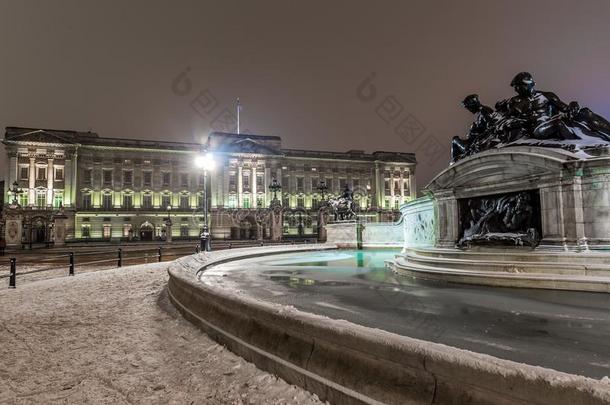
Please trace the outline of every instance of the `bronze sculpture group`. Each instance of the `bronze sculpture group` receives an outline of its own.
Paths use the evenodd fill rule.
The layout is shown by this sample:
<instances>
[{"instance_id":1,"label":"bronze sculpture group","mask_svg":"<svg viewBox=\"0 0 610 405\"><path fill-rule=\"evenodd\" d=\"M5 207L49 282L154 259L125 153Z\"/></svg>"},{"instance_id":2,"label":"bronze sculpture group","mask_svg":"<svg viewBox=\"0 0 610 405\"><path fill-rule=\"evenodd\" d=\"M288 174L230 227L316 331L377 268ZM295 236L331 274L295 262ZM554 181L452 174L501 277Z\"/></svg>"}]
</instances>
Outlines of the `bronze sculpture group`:
<instances>
[{"instance_id":1,"label":"bronze sculpture group","mask_svg":"<svg viewBox=\"0 0 610 405\"><path fill-rule=\"evenodd\" d=\"M535 90L535 81L529 72L521 72L514 77L511 84L517 95L496 103L495 110L481 103L477 94L472 94L463 99L463 106L474 115L474 121L465 139L453 137L451 153L452 162L488 149L509 145L521 140L532 140L544 146L553 146L573 149L576 144L583 143L589 147L610 146L610 122L587 108L581 108L577 102L564 103L558 96L551 92ZM555 144L544 141L561 141Z\"/></svg>"},{"instance_id":2,"label":"bronze sculpture group","mask_svg":"<svg viewBox=\"0 0 610 405\"><path fill-rule=\"evenodd\" d=\"M333 212L335 221L340 220L349 220L353 219L356 215L357 206L353 198L353 193L350 189L348 185L346 184L341 196L336 199L329 199L328 203L331 208Z\"/></svg>"}]
</instances>

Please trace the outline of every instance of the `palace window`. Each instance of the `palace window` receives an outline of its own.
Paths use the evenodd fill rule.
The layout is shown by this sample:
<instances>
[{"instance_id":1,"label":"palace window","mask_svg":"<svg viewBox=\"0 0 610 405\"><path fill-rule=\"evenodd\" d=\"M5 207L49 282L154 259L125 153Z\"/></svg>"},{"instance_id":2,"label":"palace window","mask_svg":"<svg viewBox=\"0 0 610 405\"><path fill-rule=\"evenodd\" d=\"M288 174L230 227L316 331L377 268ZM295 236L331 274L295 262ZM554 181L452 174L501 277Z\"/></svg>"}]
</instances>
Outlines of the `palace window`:
<instances>
[{"instance_id":1,"label":"palace window","mask_svg":"<svg viewBox=\"0 0 610 405\"><path fill-rule=\"evenodd\" d=\"M179 205L180 209L188 209L189 207L189 196L187 195L180 195L180 200Z\"/></svg>"},{"instance_id":2,"label":"palace window","mask_svg":"<svg viewBox=\"0 0 610 405\"><path fill-rule=\"evenodd\" d=\"M45 166L37 166L37 172L36 170L37 175L36 179L39 180L46 180L47 178L47 167Z\"/></svg>"},{"instance_id":3,"label":"palace window","mask_svg":"<svg viewBox=\"0 0 610 405\"><path fill-rule=\"evenodd\" d=\"M133 171L129 170L124 170L123 173L123 185L126 186L131 186L133 183Z\"/></svg>"},{"instance_id":4,"label":"palace window","mask_svg":"<svg viewBox=\"0 0 610 405\"><path fill-rule=\"evenodd\" d=\"M391 193L390 184L390 180L385 179L384 186L385 194L388 195Z\"/></svg>"},{"instance_id":5,"label":"palace window","mask_svg":"<svg viewBox=\"0 0 610 405\"><path fill-rule=\"evenodd\" d=\"M188 174L184 173L181 173L180 178L181 187L188 187Z\"/></svg>"},{"instance_id":6,"label":"palace window","mask_svg":"<svg viewBox=\"0 0 610 405\"><path fill-rule=\"evenodd\" d=\"M290 191L290 180L289 176L283 176L281 185L283 189L283 191L288 192Z\"/></svg>"},{"instance_id":7,"label":"palace window","mask_svg":"<svg viewBox=\"0 0 610 405\"><path fill-rule=\"evenodd\" d=\"M163 172L162 175L162 186L167 187L169 187L171 182L171 173L167 172Z\"/></svg>"},{"instance_id":8,"label":"palace window","mask_svg":"<svg viewBox=\"0 0 610 405\"><path fill-rule=\"evenodd\" d=\"M85 238L89 238L90 236L90 224L82 224L81 229L82 237Z\"/></svg>"},{"instance_id":9,"label":"palace window","mask_svg":"<svg viewBox=\"0 0 610 405\"><path fill-rule=\"evenodd\" d=\"M258 190L262 190L264 186L264 178L262 174L257 174L256 178L257 188Z\"/></svg>"},{"instance_id":10,"label":"palace window","mask_svg":"<svg viewBox=\"0 0 610 405\"><path fill-rule=\"evenodd\" d=\"M197 197L197 204L199 208L203 208L204 203L204 199L202 194L198 194Z\"/></svg>"},{"instance_id":11,"label":"palace window","mask_svg":"<svg viewBox=\"0 0 610 405\"><path fill-rule=\"evenodd\" d=\"M124 224L123 227L123 237L130 237L132 234L132 225L130 224Z\"/></svg>"},{"instance_id":12,"label":"palace window","mask_svg":"<svg viewBox=\"0 0 610 405\"><path fill-rule=\"evenodd\" d=\"M180 229L180 236L183 237L188 237L189 235L189 231L188 224L181 224Z\"/></svg>"},{"instance_id":13,"label":"palace window","mask_svg":"<svg viewBox=\"0 0 610 405\"><path fill-rule=\"evenodd\" d=\"M228 198L228 207L231 208L236 208L237 206L237 197L235 194L231 194Z\"/></svg>"},{"instance_id":14,"label":"palace window","mask_svg":"<svg viewBox=\"0 0 610 405\"><path fill-rule=\"evenodd\" d=\"M260 194L257 198L257 206L260 207L264 207L264 197L261 195Z\"/></svg>"},{"instance_id":15,"label":"palace window","mask_svg":"<svg viewBox=\"0 0 610 405\"><path fill-rule=\"evenodd\" d=\"M251 207L250 202L250 197L248 196L244 196L243 199L243 208L247 208L246 209Z\"/></svg>"},{"instance_id":16,"label":"palace window","mask_svg":"<svg viewBox=\"0 0 610 405\"><path fill-rule=\"evenodd\" d=\"M242 187L244 191L249 191L250 189L250 175L248 174L243 174L242 179Z\"/></svg>"},{"instance_id":17,"label":"palace window","mask_svg":"<svg viewBox=\"0 0 610 405\"><path fill-rule=\"evenodd\" d=\"M36 206L39 207L46 207L46 192L38 192L36 195Z\"/></svg>"},{"instance_id":18,"label":"palace window","mask_svg":"<svg viewBox=\"0 0 610 405\"><path fill-rule=\"evenodd\" d=\"M152 172L148 171L144 171L146 172L143 172L143 186L148 187L152 186Z\"/></svg>"},{"instance_id":19,"label":"palace window","mask_svg":"<svg viewBox=\"0 0 610 405\"><path fill-rule=\"evenodd\" d=\"M54 177L55 181L63 181L64 179L64 167L60 166L55 166L54 169Z\"/></svg>"},{"instance_id":20,"label":"palace window","mask_svg":"<svg viewBox=\"0 0 610 405\"><path fill-rule=\"evenodd\" d=\"M312 209L317 210L318 210L320 206L319 204L319 200L317 198L313 198L312 201Z\"/></svg>"},{"instance_id":21,"label":"palace window","mask_svg":"<svg viewBox=\"0 0 610 405\"><path fill-rule=\"evenodd\" d=\"M27 193L22 193L24 194L19 195L19 205L22 206L27 206L29 202L29 198Z\"/></svg>"},{"instance_id":22,"label":"palace window","mask_svg":"<svg viewBox=\"0 0 610 405\"><path fill-rule=\"evenodd\" d=\"M106 193L102 195L102 205L103 209L107 210L111 210L113 207L112 198L112 194L108 193Z\"/></svg>"},{"instance_id":23,"label":"palace window","mask_svg":"<svg viewBox=\"0 0 610 405\"><path fill-rule=\"evenodd\" d=\"M103 238L106 239L110 239L111 237L111 225L109 224L103 224L102 235Z\"/></svg>"},{"instance_id":24,"label":"palace window","mask_svg":"<svg viewBox=\"0 0 610 405\"><path fill-rule=\"evenodd\" d=\"M124 194L123 197L123 208L128 209L133 209L133 195L131 194Z\"/></svg>"},{"instance_id":25,"label":"palace window","mask_svg":"<svg viewBox=\"0 0 610 405\"><path fill-rule=\"evenodd\" d=\"M152 195L150 194L144 194L142 197L142 207L145 209L152 209Z\"/></svg>"},{"instance_id":26,"label":"palace window","mask_svg":"<svg viewBox=\"0 0 610 405\"><path fill-rule=\"evenodd\" d=\"M359 184L359 179L353 179L352 182L352 189L355 190L358 188L360 183Z\"/></svg>"},{"instance_id":27,"label":"palace window","mask_svg":"<svg viewBox=\"0 0 610 405\"><path fill-rule=\"evenodd\" d=\"M236 191L236 175L234 172L229 174L229 191L234 192Z\"/></svg>"},{"instance_id":28,"label":"palace window","mask_svg":"<svg viewBox=\"0 0 610 405\"><path fill-rule=\"evenodd\" d=\"M345 187L346 183L347 182L345 178L341 178L340 180L339 178L339 187L340 191L343 191Z\"/></svg>"},{"instance_id":29,"label":"palace window","mask_svg":"<svg viewBox=\"0 0 610 405\"><path fill-rule=\"evenodd\" d=\"M300 208L304 208L304 198L302 197L298 197L297 200L297 207Z\"/></svg>"},{"instance_id":30,"label":"palace window","mask_svg":"<svg viewBox=\"0 0 610 405\"><path fill-rule=\"evenodd\" d=\"M161 208L163 209L167 209L167 207L171 206L171 195L169 194L164 194L162 195L161 196Z\"/></svg>"},{"instance_id":31,"label":"palace window","mask_svg":"<svg viewBox=\"0 0 610 405\"><path fill-rule=\"evenodd\" d=\"M113 170L109 169L104 169L103 172L103 185L106 186L110 186L112 185L113 175Z\"/></svg>"},{"instance_id":32,"label":"palace window","mask_svg":"<svg viewBox=\"0 0 610 405\"><path fill-rule=\"evenodd\" d=\"M91 194L88 193L84 193L82 197L83 201L82 206L83 204L83 209L87 210L91 209Z\"/></svg>"},{"instance_id":33,"label":"palace window","mask_svg":"<svg viewBox=\"0 0 610 405\"><path fill-rule=\"evenodd\" d=\"M303 177L297 177L297 192L301 192L300 193L304 192L304 181Z\"/></svg>"},{"instance_id":34,"label":"palace window","mask_svg":"<svg viewBox=\"0 0 610 405\"><path fill-rule=\"evenodd\" d=\"M399 205L400 203L399 199L395 199L394 204L394 209L397 210L399 209Z\"/></svg>"},{"instance_id":35,"label":"palace window","mask_svg":"<svg viewBox=\"0 0 610 405\"><path fill-rule=\"evenodd\" d=\"M53 207L56 208L60 208L63 204L63 192L61 191L57 191L57 189L54 193L53 202Z\"/></svg>"},{"instance_id":36,"label":"palace window","mask_svg":"<svg viewBox=\"0 0 610 405\"><path fill-rule=\"evenodd\" d=\"M83 176L83 180L84 184L89 185L91 185L92 181L92 169L84 169Z\"/></svg>"},{"instance_id":37,"label":"palace window","mask_svg":"<svg viewBox=\"0 0 610 405\"><path fill-rule=\"evenodd\" d=\"M286 195L282 196L282 206L286 208L288 208L290 205L290 199L289 195Z\"/></svg>"},{"instance_id":38,"label":"palace window","mask_svg":"<svg viewBox=\"0 0 610 405\"><path fill-rule=\"evenodd\" d=\"M29 167L27 166L20 166L20 179L23 180L28 180L29 178Z\"/></svg>"},{"instance_id":39,"label":"palace window","mask_svg":"<svg viewBox=\"0 0 610 405\"><path fill-rule=\"evenodd\" d=\"M390 201L389 199L385 199L384 202L384 208L386 209L390 209Z\"/></svg>"}]
</instances>

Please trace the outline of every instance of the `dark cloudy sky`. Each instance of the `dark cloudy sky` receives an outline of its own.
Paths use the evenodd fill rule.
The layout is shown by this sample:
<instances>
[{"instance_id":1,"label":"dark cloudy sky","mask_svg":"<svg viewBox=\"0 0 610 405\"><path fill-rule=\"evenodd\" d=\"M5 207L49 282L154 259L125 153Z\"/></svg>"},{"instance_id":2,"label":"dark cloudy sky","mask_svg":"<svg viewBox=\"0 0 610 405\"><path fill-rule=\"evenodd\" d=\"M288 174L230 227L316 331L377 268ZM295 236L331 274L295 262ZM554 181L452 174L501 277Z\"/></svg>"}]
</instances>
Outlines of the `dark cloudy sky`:
<instances>
[{"instance_id":1,"label":"dark cloudy sky","mask_svg":"<svg viewBox=\"0 0 610 405\"><path fill-rule=\"evenodd\" d=\"M109 137L194 141L207 133L217 116L239 96L243 103L242 124L250 132L282 136L284 147L329 150L353 149L410 151L418 153L420 187L448 163L450 137L464 134L472 117L458 104L465 95L477 91L487 105L511 95L509 83L514 74L525 69L534 73L540 89L556 91L564 100L577 100L604 115L610 116L610 1L277 1L46 1L0 0L0 125L92 130ZM375 98L367 102L357 95L358 85L374 71ZM403 109L395 116L381 118L376 109L388 96ZM198 113L189 105L202 91L217 103ZM188 68L189 87L172 88L173 80ZM402 119L408 119L409 132L395 131Z\"/></svg>"}]
</instances>

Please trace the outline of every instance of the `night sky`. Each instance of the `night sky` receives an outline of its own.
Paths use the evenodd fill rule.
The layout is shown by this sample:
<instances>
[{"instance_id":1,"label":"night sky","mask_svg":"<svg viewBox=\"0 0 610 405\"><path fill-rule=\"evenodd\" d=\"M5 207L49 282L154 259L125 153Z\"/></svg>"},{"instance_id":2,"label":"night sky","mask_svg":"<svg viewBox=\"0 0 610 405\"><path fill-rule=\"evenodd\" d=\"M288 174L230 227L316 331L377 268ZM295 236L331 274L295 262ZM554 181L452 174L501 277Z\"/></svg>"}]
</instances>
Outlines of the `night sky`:
<instances>
[{"instance_id":1,"label":"night sky","mask_svg":"<svg viewBox=\"0 0 610 405\"><path fill-rule=\"evenodd\" d=\"M259 1L0 1L0 125L97 131L101 136L186 141L198 141L211 130L229 126L236 96L242 101L242 128L252 133L282 136L284 148L344 151L354 149L417 152L419 187L448 164L451 136L464 135L473 117L459 105L464 96L477 91L484 103L493 106L497 100L511 96L510 80L518 71L532 71L540 89L556 92L564 101L577 100L601 114L610 117L610 1ZM374 72L375 93L363 92L359 85ZM185 73L191 86L176 78Z\"/></svg>"}]
</instances>

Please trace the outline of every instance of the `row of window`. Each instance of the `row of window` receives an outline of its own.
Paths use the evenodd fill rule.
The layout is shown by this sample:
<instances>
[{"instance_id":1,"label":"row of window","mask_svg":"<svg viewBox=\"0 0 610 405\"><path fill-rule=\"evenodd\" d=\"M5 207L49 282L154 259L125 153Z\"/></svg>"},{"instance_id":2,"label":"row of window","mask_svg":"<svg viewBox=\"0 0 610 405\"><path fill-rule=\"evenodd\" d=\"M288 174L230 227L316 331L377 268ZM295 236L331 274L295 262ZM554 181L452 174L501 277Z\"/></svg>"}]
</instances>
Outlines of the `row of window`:
<instances>
[{"instance_id":1,"label":"row of window","mask_svg":"<svg viewBox=\"0 0 610 405\"><path fill-rule=\"evenodd\" d=\"M114 182L114 169L102 169L102 186L112 186ZM135 186L134 181L133 170L122 170L122 182L123 186ZM149 187L153 186L153 171L142 171L141 186L145 187ZM93 169L84 169L83 176L84 185L91 185L93 180ZM161 172L161 186L166 187L171 186L171 172ZM189 187L189 173L180 173L180 187ZM198 175L198 185L203 186L203 175Z\"/></svg>"},{"instance_id":2,"label":"row of window","mask_svg":"<svg viewBox=\"0 0 610 405\"><path fill-rule=\"evenodd\" d=\"M121 236L125 238L130 238L134 236L132 224L123 224L121 228L119 228L121 231ZM106 239L110 239L112 236L112 232L113 228L111 224L102 224L102 238ZM89 238L92 236L91 229L91 224L87 223L83 223L81 226L81 234L82 238ZM179 228L181 237L189 237L189 228L188 224L182 224ZM163 226L155 228L155 237L164 237L166 232L166 226Z\"/></svg>"},{"instance_id":3,"label":"row of window","mask_svg":"<svg viewBox=\"0 0 610 405\"><path fill-rule=\"evenodd\" d=\"M35 180L47 180L48 171L48 167L45 165L37 165L35 169ZM29 180L30 176L30 165L20 165L19 170L19 180ZM54 174L53 179L56 181L64 181L64 166L54 166Z\"/></svg>"},{"instance_id":4,"label":"row of window","mask_svg":"<svg viewBox=\"0 0 610 405\"><path fill-rule=\"evenodd\" d=\"M109 194L102 194L101 207L106 210L110 210L114 208L113 195L108 193ZM130 209L134 208L134 194L123 194L122 199L121 207L125 209ZM141 206L144 209L153 209L153 194L143 194ZM84 193L82 196L82 209L92 209L92 194L88 193ZM180 195L178 208L183 209L190 209L190 195ZM172 206L171 202L172 196L169 194L161 194L160 208L165 209ZM203 208L203 196L197 195L197 201L198 207Z\"/></svg>"},{"instance_id":5,"label":"row of window","mask_svg":"<svg viewBox=\"0 0 610 405\"><path fill-rule=\"evenodd\" d=\"M30 199L28 193L23 193L18 196L18 201L19 205L23 206L27 206L32 205L41 208L47 207L48 204L51 204L53 208L60 208L63 204L63 192L55 190L53 193L52 201L47 201L47 195L46 191L37 191L35 195L34 200L30 202Z\"/></svg>"}]
</instances>

